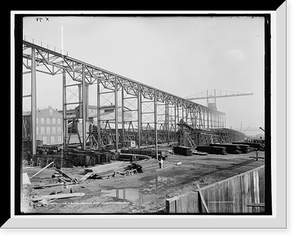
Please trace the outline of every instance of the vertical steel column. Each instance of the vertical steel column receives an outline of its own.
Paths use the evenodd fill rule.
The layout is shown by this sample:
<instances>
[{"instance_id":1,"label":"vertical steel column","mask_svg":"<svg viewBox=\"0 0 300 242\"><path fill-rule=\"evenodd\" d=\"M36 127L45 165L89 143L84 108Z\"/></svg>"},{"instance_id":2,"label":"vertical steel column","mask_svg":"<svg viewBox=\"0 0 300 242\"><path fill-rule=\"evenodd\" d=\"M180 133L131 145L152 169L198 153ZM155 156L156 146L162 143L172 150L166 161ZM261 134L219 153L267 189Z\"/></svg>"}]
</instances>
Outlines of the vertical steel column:
<instances>
[{"instance_id":1,"label":"vertical steel column","mask_svg":"<svg viewBox=\"0 0 300 242\"><path fill-rule=\"evenodd\" d=\"M165 121L166 137L166 142L169 143L169 127L170 129L169 124L169 117L170 119L169 114L169 103L166 102L165 105Z\"/></svg>"},{"instance_id":2,"label":"vertical steel column","mask_svg":"<svg viewBox=\"0 0 300 242\"><path fill-rule=\"evenodd\" d=\"M177 111L178 107L178 104L176 104L178 103L174 104L174 126L175 124L174 130L176 133L177 129L177 122L178 124L177 119L177 115L178 109Z\"/></svg>"},{"instance_id":3,"label":"vertical steel column","mask_svg":"<svg viewBox=\"0 0 300 242\"><path fill-rule=\"evenodd\" d=\"M66 89L66 72L64 68L63 70L62 77L64 78L62 79L63 85L63 90L62 94L63 104L63 149L66 150L67 148L67 142L68 132L68 128L67 113L66 115L67 110Z\"/></svg>"},{"instance_id":4,"label":"vertical steel column","mask_svg":"<svg viewBox=\"0 0 300 242\"><path fill-rule=\"evenodd\" d=\"M36 155L36 67L35 50L36 49L32 48L31 55L31 79L31 122L31 131L32 149L32 154L35 155Z\"/></svg>"},{"instance_id":5,"label":"vertical steel column","mask_svg":"<svg viewBox=\"0 0 300 242\"><path fill-rule=\"evenodd\" d=\"M121 99L122 111L121 109L122 115L122 147L125 147L125 122L124 117L125 119L124 111L125 113L124 106L124 87L122 87Z\"/></svg>"},{"instance_id":6,"label":"vertical steel column","mask_svg":"<svg viewBox=\"0 0 300 242\"><path fill-rule=\"evenodd\" d=\"M81 105L82 109L82 128L83 146L83 150L87 149L86 148L86 120L87 122L86 104L87 100L86 99L86 93L85 76L85 67L86 66L82 65L82 88L81 86L82 92L82 101Z\"/></svg>"},{"instance_id":7,"label":"vertical steel column","mask_svg":"<svg viewBox=\"0 0 300 242\"><path fill-rule=\"evenodd\" d=\"M86 83L86 105L85 106L86 112L87 122L89 119L89 84Z\"/></svg>"},{"instance_id":8,"label":"vertical steel column","mask_svg":"<svg viewBox=\"0 0 300 242\"><path fill-rule=\"evenodd\" d=\"M82 108L82 88L81 84L78 84L78 89L79 103L81 115L82 115L82 111L83 113Z\"/></svg>"},{"instance_id":9,"label":"vertical steel column","mask_svg":"<svg viewBox=\"0 0 300 242\"><path fill-rule=\"evenodd\" d=\"M118 83L116 75L115 78L115 88L114 92L115 102L115 142L116 140L115 148L117 152L118 150L119 139L118 124Z\"/></svg>"},{"instance_id":10,"label":"vertical steel column","mask_svg":"<svg viewBox=\"0 0 300 242\"><path fill-rule=\"evenodd\" d=\"M97 139L98 145L98 149L102 148L101 147L101 142L102 144L101 137L101 119L100 104L101 104L100 101L100 82L101 81L97 80L97 125L98 141Z\"/></svg>"},{"instance_id":11,"label":"vertical steel column","mask_svg":"<svg viewBox=\"0 0 300 242\"><path fill-rule=\"evenodd\" d=\"M140 148L141 144L141 139L142 123L142 116L141 114L142 110L141 97L141 93L140 84L138 84L138 92L137 103L138 101L137 105L138 119L138 148Z\"/></svg>"},{"instance_id":12,"label":"vertical steel column","mask_svg":"<svg viewBox=\"0 0 300 242\"><path fill-rule=\"evenodd\" d=\"M185 121L188 125L189 124L188 121L188 112L189 110L188 106L185 110Z\"/></svg>"},{"instance_id":13,"label":"vertical steel column","mask_svg":"<svg viewBox=\"0 0 300 242\"><path fill-rule=\"evenodd\" d=\"M157 129L157 99L156 90L154 90L154 122L155 138L155 148L156 156L156 160L158 160L158 142L157 138L158 140Z\"/></svg>"},{"instance_id":14,"label":"vertical steel column","mask_svg":"<svg viewBox=\"0 0 300 242\"><path fill-rule=\"evenodd\" d=\"M209 110L206 111L207 121L207 127L209 130L210 126L210 117L209 119L210 114Z\"/></svg>"}]
</instances>

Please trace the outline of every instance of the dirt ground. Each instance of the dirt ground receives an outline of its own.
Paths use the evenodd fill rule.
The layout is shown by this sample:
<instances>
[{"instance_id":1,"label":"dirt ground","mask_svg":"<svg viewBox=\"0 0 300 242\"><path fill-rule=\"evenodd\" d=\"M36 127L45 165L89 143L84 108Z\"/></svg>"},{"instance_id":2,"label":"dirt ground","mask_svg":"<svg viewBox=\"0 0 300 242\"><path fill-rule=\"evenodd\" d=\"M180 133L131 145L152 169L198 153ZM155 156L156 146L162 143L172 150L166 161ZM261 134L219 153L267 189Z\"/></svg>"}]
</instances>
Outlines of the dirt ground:
<instances>
[{"instance_id":1,"label":"dirt ground","mask_svg":"<svg viewBox=\"0 0 300 242\"><path fill-rule=\"evenodd\" d=\"M225 179L258 167L264 164L264 158L257 161L251 157L255 157L255 152L245 154L211 155L201 156L195 155L191 156L169 155L167 159L164 163L164 169L159 169L158 163L156 170L143 173L139 173L131 176L118 176L108 179L89 179L82 181L78 184L41 189L37 189L27 192L26 201L30 201L27 196L38 195L48 195L54 192L60 192L64 193L75 192L85 193L85 196L65 199L59 199L38 207L26 206L22 208L25 213L60 214L108 214L135 213L139 214L150 213L163 213L165 208L166 199L191 191L195 191L197 182L201 186L205 186ZM32 185L51 182L51 177L54 172L54 168L48 168L35 177L31 181ZM61 168L64 172L79 180L84 174L84 167L76 167L72 168ZM30 177L40 169L39 167L26 167L22 170ZM259 156L264 157L264 152L260 151Z\"/></svg>"}]
</instances>

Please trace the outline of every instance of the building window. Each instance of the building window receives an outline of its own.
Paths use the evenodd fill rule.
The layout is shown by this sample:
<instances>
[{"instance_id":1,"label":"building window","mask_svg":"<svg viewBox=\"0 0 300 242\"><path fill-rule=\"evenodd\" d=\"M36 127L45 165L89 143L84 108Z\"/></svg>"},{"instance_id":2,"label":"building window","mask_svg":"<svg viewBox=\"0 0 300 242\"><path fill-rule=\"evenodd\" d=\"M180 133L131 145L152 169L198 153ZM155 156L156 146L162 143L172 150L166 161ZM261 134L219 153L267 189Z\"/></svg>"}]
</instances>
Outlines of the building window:
<instances>
[{"instance_id":1,"label":"building window","mask_svg":"<svg viewBox=\"0 0 300 242\"><path fill-rule=\"evenodd\" d=\"M41 134L44 134L45 132L44 127L41 127Z\"/></svg>"},{"instance_id":2,"label":"building window","mask_svg":"<svg viewBox=\"0 0 300 242\"><path fill-rule=\"evenodd\" d=\"M53 109L51 108L49 108L49 115L52 116L53 114Z\"/></svg>"},{"instance_id":3,"label":"building window","mask_svg":"<svg viewBox=\"0 0 300 242\"><path fill-rule=\"evenodd\" d=\"M50 143L53 144L55 143L55 138L56 137L52 136L51 137Z\"/></svg>"},{"instance_id":4,"label":"building window","mask_svg":"<svg viewBox=\"0 0 300 242\"><path fill-rule=\"evenodd\" d=\"M47 137L44 136L43 139L43 144L47 144Z\"/></svg>"},{"instance_id":5,"label":"building window","mask_svg":"<svg viewBox=\"0 0 300 242\"><path fill-rule=\"evenodd\" d=\"M58 118L57 123L60 124L61 124L61 120L62 119Z\"/></svg>"},{"instance_id":6,"label":"building window","mask_svg":"<svg viewBox=\"0 0 300 242\"><path fill-rule=\"evenodd\" d=\"M52 134L56 134L56 127L52 127Z\"/></svg>"},{"instance_id":7,"label":"building window","mask_svg":"<svg viewBox=\"0 0 300 242\"><path fill-rule=\"evenodd\" d=\"M36 126L36 133L38 136L38 126Z\"/></svg>"},{"instance_id":8,"label":"building window","mask_svg":"<svg viewBox=\"0 0 300 242\"><path fill-rule=\"evenodd\" d=\"M38 122L39 118L36 118L36 124L40 123Z\"/></svg>"},{"instance_id":9,"label":"building window","mask_svg":"<svg viewBox=\"0 0 300 242\"><path fill-rule=\"evenodd\" d=\"M47 127L46 129L46 133L49 134L50 134L50 127Z\"/></svg>"},{"instance_id":10,"label":"building window","mask_svg":"<svg viewBox=\"0 0 300 242\"><path fill-rule=\"evenodd\" d=\"M60 134L61 134L61 127L57 127L57 133Z\"/></svg>"},{"instance_id":11,"label":"building window","mask_svg":"<svg viewBox=\"0 0 300 242\"><path fill-rule=\"evenodd\" d=\"M57 143L61 144L62 143L61 138L61 136L57 136Z\"/></svg>"},{"instance_id":12,"label":"building window","mask_svg":"<svg viewBox=\"0 0 300 242\"><path fill-rule=\"evenodd\" d=\"M56 124L56 118L52 118L52 124Z\"/></svg>"},{"instance_id":13,"label":"building window","mask_svg":"<svg viewBox=\"0 0 300 242\"><path fill-rule=\"evenodd\" d=\"M44 124L44 118L41 118L41 124Z\"/></svg>"}]
</instances>

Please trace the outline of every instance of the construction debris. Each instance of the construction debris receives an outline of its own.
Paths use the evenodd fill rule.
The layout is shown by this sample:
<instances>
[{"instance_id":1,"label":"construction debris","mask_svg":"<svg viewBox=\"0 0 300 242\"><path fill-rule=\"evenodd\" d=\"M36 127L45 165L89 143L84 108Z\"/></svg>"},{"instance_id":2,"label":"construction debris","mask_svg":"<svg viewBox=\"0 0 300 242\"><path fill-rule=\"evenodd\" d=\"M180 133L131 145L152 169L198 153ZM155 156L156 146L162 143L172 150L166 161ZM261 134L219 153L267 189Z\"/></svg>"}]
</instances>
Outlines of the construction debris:
<instances>
[{"instance_id":1,"label":"construction debris","mask_svg":"<svg viewBox=\"0 0 300 242\"><path fill-rule=\"evenodd\" d=\"M121 171L125 169L125 168L129 165L123 162L114 162L112 163L103 165L99 165L94 167L84 169L84 171L86 174L79 180L83 181L95 175L103 177L112 176L113 176L119 171Z\"/></svg>"}]
</instances>

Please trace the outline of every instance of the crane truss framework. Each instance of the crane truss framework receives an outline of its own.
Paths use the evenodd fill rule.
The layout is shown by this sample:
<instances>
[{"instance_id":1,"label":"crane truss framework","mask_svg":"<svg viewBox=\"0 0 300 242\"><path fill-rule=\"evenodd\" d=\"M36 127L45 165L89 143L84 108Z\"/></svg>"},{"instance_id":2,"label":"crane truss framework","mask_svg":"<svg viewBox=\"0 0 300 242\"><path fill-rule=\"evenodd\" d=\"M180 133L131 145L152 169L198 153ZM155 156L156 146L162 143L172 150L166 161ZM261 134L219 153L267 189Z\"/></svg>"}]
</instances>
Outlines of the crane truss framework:
<instances>
[{"instance_id":1,"label":"crane truss framework","mask_svg":"<svg viewBox=\"0 0 300 242\"><path fill-rule=\"evenodd\" d=\"M23 66L25 70L23 74L31 73L31 82L35 84L35 72L40 72L51 75L62 75L63 89L63 98L64 146L68 135L68 119L66 114L68 109L71 105L80 105L82 114L83 149L86 149L86 125L88 109L88 89L89 85L97 85L97 118L98 140L98 144L114 144L117 149L119 142L124 146L128 146L131 140L135 140L139 146L155 144L155 139L160 143L176 141L176 137L177 125L180 119L183 119L195 128L203 129L218 128L225 128L225 114L183 98L168 93L106 70L89 64L35 44L23 40ZM101 107L107 105L114 105L114 115L112 119L108 120L102 120L100 113ZM127 112L131 112L133 118L129 121L124 119ZM31 110L36 109L35 102L31 102ZM33 100L37 97L33 91L30 96ZM111 95L110 101L107 95ZM74 101L74 97L79 97Z\"/></svg>"}]
</instances>

